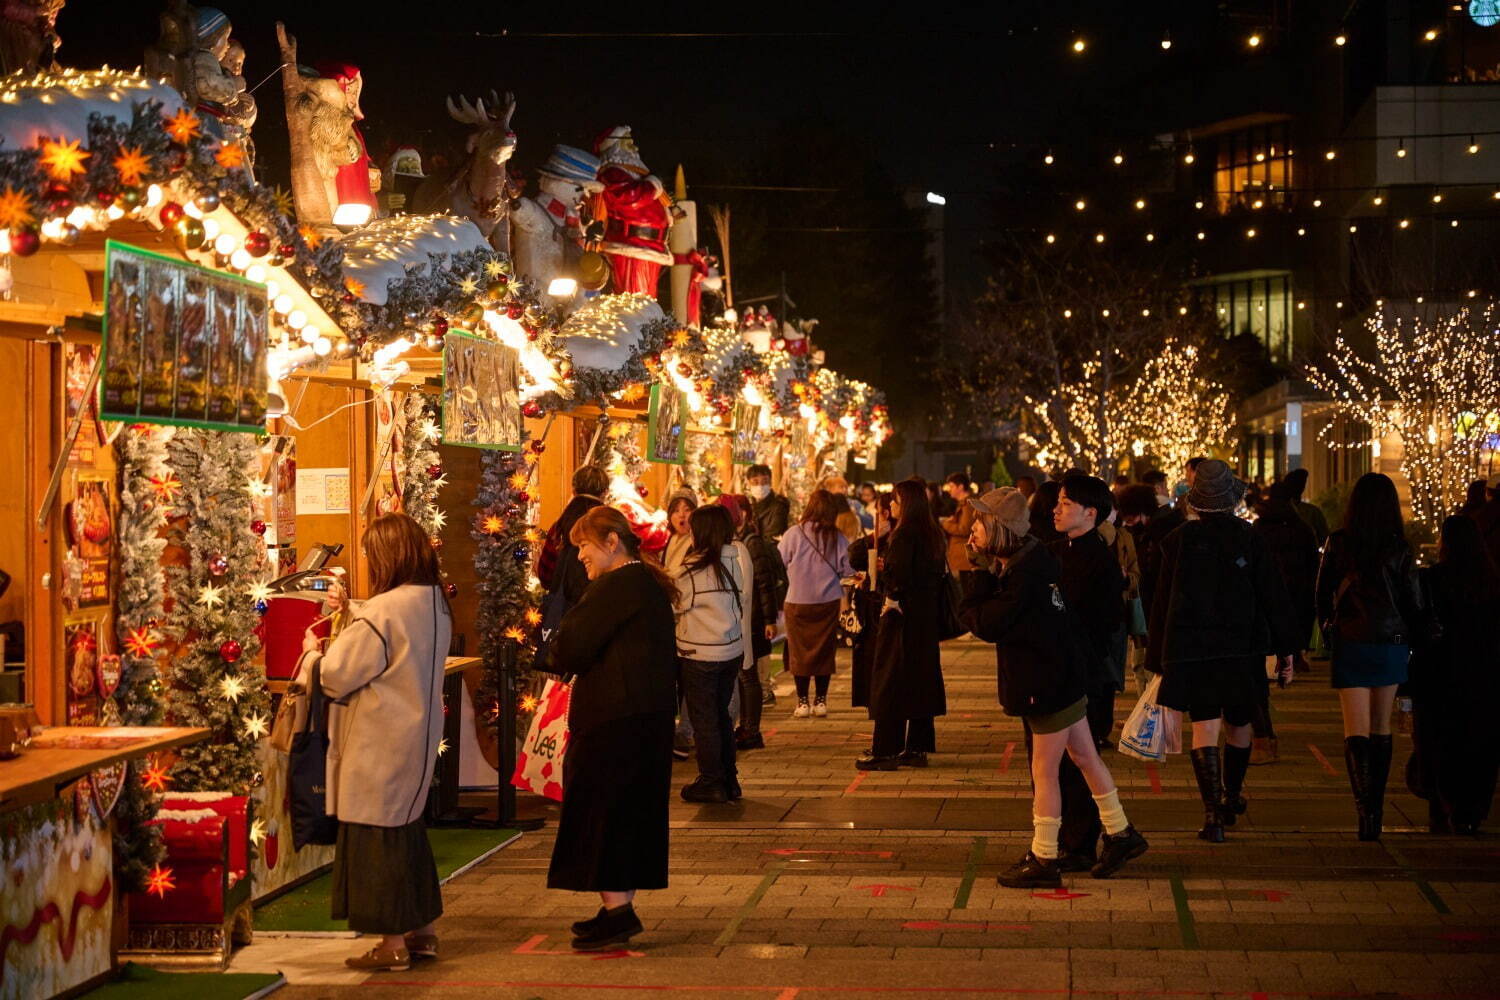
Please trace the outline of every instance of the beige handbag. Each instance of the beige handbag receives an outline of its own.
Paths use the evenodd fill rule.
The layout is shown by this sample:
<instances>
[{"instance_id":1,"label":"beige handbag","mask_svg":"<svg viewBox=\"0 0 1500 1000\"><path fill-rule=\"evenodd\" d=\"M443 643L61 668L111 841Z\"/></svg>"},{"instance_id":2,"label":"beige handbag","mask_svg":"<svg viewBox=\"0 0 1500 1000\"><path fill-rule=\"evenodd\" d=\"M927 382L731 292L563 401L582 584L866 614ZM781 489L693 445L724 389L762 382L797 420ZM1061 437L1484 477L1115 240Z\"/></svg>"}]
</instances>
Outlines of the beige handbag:
<instances>
[{"instance_id":1,"label":"beige handbag","mask_svg":"<svg viewBox=\"0 0 1500 1000\"><path fill-rule=\"evenodd\" d=\"M310 672L308 653L304 652L298 663L297 675L290 681L275 715L269 738L272 747L283 753L290 753L293 736L306 726L309 702L306 680Z\"/></svg>"}]
</instances>

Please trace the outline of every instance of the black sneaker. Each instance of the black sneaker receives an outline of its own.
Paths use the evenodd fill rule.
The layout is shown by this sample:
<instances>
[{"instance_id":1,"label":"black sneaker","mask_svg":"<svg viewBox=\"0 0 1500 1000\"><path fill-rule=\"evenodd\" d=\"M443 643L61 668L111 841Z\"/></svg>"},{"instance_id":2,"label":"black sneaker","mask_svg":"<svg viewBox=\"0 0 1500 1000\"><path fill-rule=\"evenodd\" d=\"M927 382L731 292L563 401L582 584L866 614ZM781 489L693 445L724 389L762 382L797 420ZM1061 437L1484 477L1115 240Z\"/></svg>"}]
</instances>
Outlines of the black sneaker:
<instances>
[{"instance_id":1,"label":"black sneaker","mask_svg":"<svg viewBox=\"0 0 1500 1000\"><path fill-rule=\"evenodd\" d=\"M737 778L730 778L726 780L726 797L729 802L737 801L743 798L743 792Z\"/></svg>"},{"instance_id":2,"label":"black sneaker","mask_svg":"<svg viewBox=\"0 0 1500 1000\"><path fill-rule=\"evenodd\" d=\"M1074 873L1090 871L1094 866L1097 860L1082 853L1071 852L1062 854L1057 860L1057 867L1061 873Z\"/></svg>"},{"instance_id":3,"label":"black sneaker","mask_svg":"<svg viewBox=\"0 0 1500 1000\"><path fill-rule=\"evenodd\" d=\"M1022 859L996 879L999 885L1009 888L1031 888L1042 889L1062 887L1061 873L1057 861L1038 858L1029 850Z\"/></svg>"},{"instance_id":4,"label":"black sneaker","mask_svg":"<svg viewBox=\"0 0 1500 1000\"><path fill-rule=\"evenodd\" d=\"M736 748L741 751L745 751L757 749L764 749L765 745L763 734L759 732L751 733L739 731L736 735Z\"/></svg>"},{"instance_id":5,"label":"black sneaker","mask_svg":"<svg viewBox=\"0 0 1500 1000\"><path fill-rule=\"evenodd\" d=\"M924 752L907 750L902 752L898 757L899 762L901 766L924 768L929 766L928 754Z\"/></svg>"},{"instance_id":6,"label":"black sneaker","mask_svg":"<svg viewBox=\"0 0 1500 1000\"><path fill-rule=\"evenodd\" d=\"M689 802L704 803L724 803L730 800L722 784L706 781L701 778L683 787L680 794L682 799Z\"/></svg>"},{"instance_id":7,"label":"black sneaker","mask_svg":"<svg viewBox=\"0 0 1500 1000\"><path fill-rule=\"evenodd\" d=\"M1148 848L1148 841L1130 824L1124 831L1115 835L1106 834L1103 839L1103 848L1098 863L1093 866L1091 874L1095 878L1109 878L1129 861L1144 854Z\"/></svg>"},{"instance_id":8,"label":"black sneaker","mask_svg":"<svg viewBox=\"0 0 1500 1000\"><path fill-rule=\"evenodd\" d=\"M883 756L879 757L867 754L857 758L855 762L856 769L863 771L896 771L900 765L901 761L899 756Z\"/></svg>"},{"instance_id":9,"label":"black sneaker","mask_svg":"<svg viewBox=\"0 0 1500 1000\"><path fill-rule=\"evenodd\" d=\"M630 903L616 910L604 912L586 933L575 936L572 942L573 949L580 951L599 951L626 945L632 937L643 930L643 926L636 915Z\"/></svg>"},{"instance_id":10,"label":"black sneaker","mask_svg":"<svg viewBox=\"0 0 1500 1000\"><path fill-rule=\"evenodd\" d=\"M592 918L576 922L571 925L571 931L575 937L586 935L601 921L605 919L607 912L606 908L601 906L597 914Z\"/></svg>"}]
</instances>

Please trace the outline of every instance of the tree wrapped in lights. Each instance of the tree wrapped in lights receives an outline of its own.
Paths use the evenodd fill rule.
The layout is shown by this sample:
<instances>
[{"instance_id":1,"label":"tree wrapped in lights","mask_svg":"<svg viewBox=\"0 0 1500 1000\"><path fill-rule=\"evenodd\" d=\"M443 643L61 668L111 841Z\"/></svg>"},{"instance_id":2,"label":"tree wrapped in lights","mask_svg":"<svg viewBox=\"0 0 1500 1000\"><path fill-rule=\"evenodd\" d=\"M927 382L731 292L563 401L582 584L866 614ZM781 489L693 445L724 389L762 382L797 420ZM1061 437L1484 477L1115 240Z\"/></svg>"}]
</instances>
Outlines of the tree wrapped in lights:
<instances>
[{"instance_id":1,"label":"tree wrapped in lights","mask_svg":"<svg viewBox=\"0 0 1500 1000\"><path fill-rule=\"evenodd\" d=\"M1410 485L1413 516L1433 530L1462 499L1468 483L1477 476L1481 455L1490 436L1500 427L1500 334L1495 304L1401 316L1388 309L1366 321L1373 338L1373 351L1367 358L1339 335L1323 361L1307 369L1308 380L1331 397L1336 411L1370 426L1371 438L1354 446L1376 445L1385 435L1397 435L1402 443L1401 471Z\"/></svg>"},{"instance_id":2,"label":"tree wrapped in lights","mask_svg":"<svg viewBox=\"0 0 1500 1000\"><path fill-rule=\"evenodd\" d=\"M119 564L117 576L115 628L121 663L120 681L113 695L124 726L160 725L164 713L156 658L161 654L164 582L161 561L166 542L162 532L179 484L168 467L166 441L173 433L172 429L140 425L123 429L115 443L122 484L118 537ZM161 827L153 823L160 801L142 781L147 764L140 759L128 762L126 779L114 811L114 866L122 892L143 891L151 870L164 855Z\"/></svg>"},{"instance_id":3,"label":"tree wrapped in lights","mask_svg":"<svg viewBox=\"0 0 1500 1000\"><path fill-rule=\"evenodd\" d=\"M258 481L258 441L252 434L178 429L166 446L170 467L180 484L169 521L168 542L187 556L166 568L171 603L163 628L179 645L170 678L167 713L174 724L210 728L208 740L182 749L171 779L179 790L248 794L259 783L256 742L269 732L270 704L264 676L253 662L258 649L256 601L264 598L267 572L264 544L249 528L254 515L250 484Z\"/></svg>"},{"instance_id":4,"label":"tree wrapped in lights","mask_svg":"<svg viewBox=\"0 0 1500 1000\"><path fill-rule=\"evenodd\" d=\"M1180 470L1190 458L1227 444L1233 431L1230 394L1222 384L1209 375L1202 351L1198 347L1169 338L1159 354L1147 361L1142 372L1128 391L1124 411L1130 421L1131 451L1136 456L1152 455L1167 469Z\"/></svg>"},{"instance_id":5,"label":"tree wrapped in lights","mask_svg":"<svg viewBox=\"0 0 1500 1000\"><path fill-rule=\"evenodd\" d=\"M1025 398L1026 410L1022 415L1018 439L1030 452L1033 461L1043 468L1076 468L1106 474L1111 473L1131 440L1129 415L1124 405L1128 395L1128 387L1114 380L1109 366L1098 356L1082 364L1079 378L1058 385L1049 397L1042 399Z\"/></svg>"}]
</instances>

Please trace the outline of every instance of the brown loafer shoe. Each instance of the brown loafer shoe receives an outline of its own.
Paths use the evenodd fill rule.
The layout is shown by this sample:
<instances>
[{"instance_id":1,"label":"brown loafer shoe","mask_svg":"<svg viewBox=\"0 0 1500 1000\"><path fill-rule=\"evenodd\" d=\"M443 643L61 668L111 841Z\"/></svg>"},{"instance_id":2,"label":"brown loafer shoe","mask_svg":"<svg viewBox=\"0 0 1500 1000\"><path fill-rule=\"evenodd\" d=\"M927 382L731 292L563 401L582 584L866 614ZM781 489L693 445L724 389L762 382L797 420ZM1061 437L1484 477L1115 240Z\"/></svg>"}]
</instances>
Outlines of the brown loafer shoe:
<instances>
[{"instance_id":1,"label":"brown loafer shoe","mask_svg":"<svg viewBox=\"0 0 1500 1000\"><path fill-rule=\"evenodd\" d=\"M405 971L410 969L410 952L405 948L400 948L393 951L377 946L365 954L347 958L344 962L348 968L365 971Z\"/></svg>"},{"instance_id":2,"label":"brown loafer shoe","mask_svg":"<svg viewBox=\"0 0 1500 1000\"><path fill-rule=\"evenodd\" d=\"M438 955L438 937L434 935L424 935L408 933L405 937L406 946L412 959L436 959Z\"/></svg>"}]
</instances>

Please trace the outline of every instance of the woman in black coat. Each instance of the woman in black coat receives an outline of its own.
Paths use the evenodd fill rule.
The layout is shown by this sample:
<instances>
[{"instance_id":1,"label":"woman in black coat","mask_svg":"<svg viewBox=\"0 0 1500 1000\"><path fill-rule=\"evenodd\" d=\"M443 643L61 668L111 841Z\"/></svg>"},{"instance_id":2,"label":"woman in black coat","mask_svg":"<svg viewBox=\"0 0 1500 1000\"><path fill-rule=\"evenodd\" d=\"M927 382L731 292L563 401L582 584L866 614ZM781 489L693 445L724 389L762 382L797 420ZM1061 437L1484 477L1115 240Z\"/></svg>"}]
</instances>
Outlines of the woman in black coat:
<instances>
[{"instance_id":1,"label":"woman in black coat","mask_svg":"<svg viewBox=\"0 0 1500 1000\"><path fill-rule=\"evenodd\" d=\"M1500 619L1500 575L1484 546L1475 521L1465 516L1448 517L1442 525L1438 564L1421 571L1422 589L1435 623L1412 657L1408 687L1414 706L1414 739L1422 786L1427 795L1431 832L1474 835L1490 810L1500 766L1500 746L1491 734L1494 706L1500 694L1500 639L1494 627Z\"/></svg>"},{"instance_id":2,"label":"woman in black coat","mask_svg":"<svg viewBox=\"0 0 1500 1000\"><path fill-rule=\"evenodd\" d=\"M643 929L632 905L636 890L666 888L668 865L668 805L670 800L673 724L676 702L675 584L653 563L641 562L639 541L621 512L598 506L581 516L569 535L592 582L577 605L564 618L551 643L555 670L576 676L569 708L569 744L564 760L564 798L548 876L548 888L599 892L603 905L595 918L573 924L575 950L596 950L618 946Z\"/></svg>"},{"instance_id":3,"label":"woman in black coat","mask_svg":"<svg viewBox=\"0 0 1500 1000\"><path fill-rule=\"evenodd\" d=\"M946 541L934 517L924 484L908 479L895 485L890 514L897 520L884 556L880 585L885 604L877 626L876 649L871 672L869 714L874 723L872 752L855 760L859 770L894 770L901 765L926 767L928 753L935 750L934 718L947 713L940 657L941 590L947 583Z\"/></svg>"},{"instance_id":4,"label":"woman in black coat","mask_svg":"<svg viewBox=\"0 0 1500 1000\"><path fill-rule=\"evenodd\" d=\"M1059 774L1062 755L1066 752L1085 777L1105 830L1104 847L1091 873L1097 878L1107 877L1147 850L1147 842L1128 822L1113 779L1100 757L1086 718L1087 658L1079 637L1079 624L1060 595L1060 568L1054 555L1031 535L1025 500L1014 488L1004 487L969 500L978 512L971 531L970 554L979 572L971 573L959 616L976 637L996 644L999 699L1005 714L1021 717L1030 737L1034 835L1029 853L997 879L1001 885L1016 888L1060 888L1059 841L1063 805Z\"/></svg>"},{"instance_id":5,"label":"woman in black coat","mask_svg":"<svg viewBox=\"0 0 1500 1000\"><path fill-rule=\"evenodd\" d=\"M1367 473L1357 480L1349 498L1342 528L1330 534L1325 545L1316 586L1317 617L1332 652L1332 685L1338 692L1344 721L1346 766L1356 806L1360 840L1378 840L1382 830L1384 795L1393 753L1391 714L1398 686L1406 682L1411 648L1425 620L1414 556L1405 536L1398 495L1393 480L1379 473Z\"/></svg>"},{"instance_id":6,"label":"woman in black coat","mask_svg":"<svg viewBox=\"0 0 1500 1000\"><path fill-rule=\"evenodd\" d=\"M1206 817L1198 836L1213 843L1223 843L1225 828L1247 809L1241 794L1250 758L1253 720L1266 681L1265 658L1268 653L1279 655L1278 679L1289 682L1291 655L1299 644L1292 632L1287 594L1274 562L1248 524L1233 514L1245 488L1222 461L1210 459L1200 463L1186 504L1195 514L1162 541L1160 571L1148 630L1147 669L1163 675L1157 702L1187 714L1192 725L1192 762ZM1226 736L1221 766L1219 742L1221 728Z\"/></svg>"}]
</instances>

